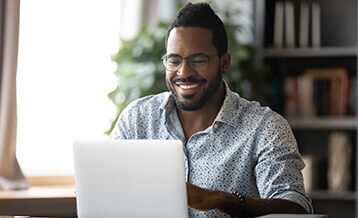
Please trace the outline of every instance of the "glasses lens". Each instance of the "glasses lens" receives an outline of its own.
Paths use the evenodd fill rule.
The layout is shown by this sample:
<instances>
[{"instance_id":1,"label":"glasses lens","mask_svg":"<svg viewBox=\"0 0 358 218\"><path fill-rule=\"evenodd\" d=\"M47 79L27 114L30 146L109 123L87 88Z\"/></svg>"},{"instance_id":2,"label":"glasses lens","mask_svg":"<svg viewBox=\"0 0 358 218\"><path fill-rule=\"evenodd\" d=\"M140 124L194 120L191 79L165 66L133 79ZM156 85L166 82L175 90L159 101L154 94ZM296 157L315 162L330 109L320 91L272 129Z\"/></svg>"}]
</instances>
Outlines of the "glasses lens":
<instances>
[{"instance_id":1,"label":"glasses lens","mask_svg":"<svg viewBox=\"0 0 358 218\"><path fill-rule=\"evenodd\" d=\"M164 66L165 64L166 69L170 71L174 71L178 70L180 66L182 61L180 57L176 56L164 56L163 61Z\"/></svg>"},{"instance_id":2,"label":"glasses lens","mask_svg":"<svg viewBox=\"0 0 358 218\"><path fill-rule=\"evenodd\" d=\"M200 54L196 54L198 55L194 55L190 57L189 62L192 68L198 71L203 70L206 68L208 61L208 57L206 55Z\"/></svg>"}]
</instances>

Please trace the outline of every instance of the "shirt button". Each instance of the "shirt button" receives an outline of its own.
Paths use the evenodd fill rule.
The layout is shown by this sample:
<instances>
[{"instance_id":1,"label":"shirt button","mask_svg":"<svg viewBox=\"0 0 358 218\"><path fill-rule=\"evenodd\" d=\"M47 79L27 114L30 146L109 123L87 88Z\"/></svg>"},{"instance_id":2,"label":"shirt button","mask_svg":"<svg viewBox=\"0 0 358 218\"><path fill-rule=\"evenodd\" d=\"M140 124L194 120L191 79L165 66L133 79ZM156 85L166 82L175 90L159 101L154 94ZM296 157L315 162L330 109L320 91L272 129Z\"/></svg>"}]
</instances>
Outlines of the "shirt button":
<instances>
[{"instance_id":1,"label":"shirt button","mask_svg":"<svg viewBox=\"0 0 358 218\"><path fill-rule=\"evenodd\" d=\"M218 128L218 125L216 124L215 123L213 127L216 129Z\"/></svg>"}]
</instances>

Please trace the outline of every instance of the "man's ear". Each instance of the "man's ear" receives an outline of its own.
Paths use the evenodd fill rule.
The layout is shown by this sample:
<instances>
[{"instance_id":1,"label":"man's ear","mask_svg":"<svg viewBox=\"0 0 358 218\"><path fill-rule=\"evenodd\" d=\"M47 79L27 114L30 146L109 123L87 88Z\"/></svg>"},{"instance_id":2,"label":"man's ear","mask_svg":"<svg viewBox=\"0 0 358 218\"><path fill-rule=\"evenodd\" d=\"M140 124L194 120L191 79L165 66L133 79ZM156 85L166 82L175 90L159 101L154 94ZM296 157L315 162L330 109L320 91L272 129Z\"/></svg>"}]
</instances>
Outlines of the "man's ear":
<instances>
[{"instance_id":1,"label":"man's ear","mask_svg":"<svg viewBox=\"0 0 358 218\"><path fill-rule=\"evenodd\" d=\"M227 72L230 66L231 60L231 56L229 52L228 52L222 56L221 59L221 71L223 74Z\"/></svg>"}]
</instances>

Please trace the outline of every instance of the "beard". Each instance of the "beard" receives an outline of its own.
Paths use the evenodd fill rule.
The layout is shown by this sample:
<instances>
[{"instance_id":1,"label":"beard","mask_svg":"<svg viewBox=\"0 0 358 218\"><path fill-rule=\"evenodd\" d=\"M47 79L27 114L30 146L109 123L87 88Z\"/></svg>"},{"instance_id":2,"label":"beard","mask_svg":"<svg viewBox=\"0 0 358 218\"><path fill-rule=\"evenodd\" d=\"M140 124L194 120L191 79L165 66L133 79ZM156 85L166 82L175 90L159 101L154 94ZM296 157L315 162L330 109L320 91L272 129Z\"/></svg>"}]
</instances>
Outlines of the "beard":
<instances>
[{"instance_id":1,"label":"beard","mask_svg":"<svg viewBox=\"0 0 358 218\"><path fill-rule=\"evenodd\" d=\"M202 94L197 102L187 103L179 100L178 93L173 89L171 85L174 85L176 81L187 82L207 82L207 80L199 81L193 78L194 77L189 77L185 79L173 79L169 82L167 78L166 81L166 85L173 95L177 108L181 109L185 111L193 111L201 109L206 103L214 94L218 89L219 88L222 81L222 75L219 66L216 76L210 81L209 88ZM183 96L183 98L188 99L190 99L194 97L194 95L189 95L187 96Z\"/></svg>"}]
</instances>

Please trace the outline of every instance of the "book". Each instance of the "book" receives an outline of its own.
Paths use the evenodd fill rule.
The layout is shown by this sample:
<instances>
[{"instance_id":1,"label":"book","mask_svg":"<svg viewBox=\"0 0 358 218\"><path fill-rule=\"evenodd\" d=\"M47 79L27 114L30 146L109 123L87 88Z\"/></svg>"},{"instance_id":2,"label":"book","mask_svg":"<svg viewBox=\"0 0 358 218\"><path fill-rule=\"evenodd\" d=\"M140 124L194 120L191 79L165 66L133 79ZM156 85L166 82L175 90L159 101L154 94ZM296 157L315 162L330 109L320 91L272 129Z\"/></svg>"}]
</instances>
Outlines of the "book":
<instances>
[{"instance_id":1,"label":"book","mask_svg":"<svg viewBox=\"0 0 358 218\"><path fill-rule=\"evenodd\" d=\"M286 47L291 48L295 47L295 29L294 10L294 4L290 1L286 1L285 4L285 20L284 18L285 24L285 37Z\"/></svg>"},{"instance_id":2,"label":"book","mask_svg":"<svg viewBox=\"0 0 358 218\"><path fill-rule=\"evenodd\" d=\"M337 90L339 90L339 82L340 82L338 77L333 77L331 80L331 88L330 92L331 100L332 107L331 105L329 114L330 116L334 116L338 114L339 108L338 104L339 98L339 93L337 93Z\"/></svg>"},{"instance_id":3,"label":"book","mask_svg":"<svg viewBox=\"0 0 358 218\"><path fill-rule=\"evenodd\" d=\"M297 79L298 87L298 115L302 117L311 117L315 115L313 107L313 94L312 96L313 90L313 81L309 76L302 74L304 75L299 75Z\"/></svg>"},{"instance_id":4,"label":"book","mask_svg":"<svg viewBox=\"0 0 358 218\"><path fill-rule=\"evenodd\" d=\"M284 6L282 2L278 1L275 5L274 20L274 43L273 43L275 48L282 48L283 46L283 37L284 19Z\"/></svg>"},{"instance_id":5,"label":"book","mask_svg":"<svg viewBox=\"0 0 358 218\"><path fill-rule=\"evenodd\" d=\"M286 117L296 117L298 114L298 110L297 106L298 106L297 102L298 100L298 96L297 91L298 93L298 88L297 79L294 77L289 77L285 79L284 84L284 93L285 109L284 107Z\"/></svg>"},{"instance_id":6,"label":"book","mask_svg":"<svg viewBox=\"0 0 358 218\"><path fill-rule=\"evenodd\" d=\"M300 13L300 19L299 38L299 47L304 48L308 47L309 33L309 4L306 2L301 2Z\"/></svg>"},{"instance_id":7,"label":"book","mask_svg":"<svg viewBox=\"0 0 358 218\"><path fill-rule=\"evenodd\" d=\"M339 99L338 105L339 105L338 115L341 116L345 116L347 115L348 105L348 101L349 83L349 79L347 74L340 76L340 80Z\"/></svg>"},{"instance_id":8,"label":"book","mask_svg":"<svg viewBox=\"0 0 358 218\"><path fill-rule=\"evenodd\" d=\"M357 77L350 77L349 79L349 83L348 106L348 114L353 115L357 114L356 113L358 101L357 96L357 92L356 94L357 88Z\"/></svg>"},{"instance_id":9,"label":"book","mask_svg":"<svg viewBox=\"0 0 358 218\"><path fill-rule=\"evenodd\" d=\"M312 47L318 48L321 44L320 31L321 33L321 17L320 6L318 3L314 2L312 4L312 26L311 24L312 31L311 29L312 37Z\"/></svg>"},{"instance_id":10,"label":"book","mask_svg":"<svg viewBox=\"0 0 358 218\"><path fill-rule=\"evenodd\" d=\"M321 94L322 85L321 80L317 79L316 80L312 80L313 91L312 92L312 99L313 103L312 106L313 114L317 116L317 115L321 115L320 112L321 114L322 105L320 104L323 96Z\"/></svg>"},{"instance_id":11,"label":"book","mask_svg":"<svg viewBox=\"0 0 358 218\"><path fill-rule=\"evenodd\" d=\"M327 179L328 183L328 189L335 191L345 191L349 190L352 184L352 180L351 169L352 165L353 153L352 143L349 134L346 132L334 132L329 135L328 150L328 175Z\"/></svg>"},{"instance_id":12,"label":"book","mask_svg":"<svg viewBox=\"0 0 358 218\"><path fill-rule=\"evenodd\" d=\"M327 180L326 182L327 174L327 159L323 157L315 155L304 155L303 154L302 159L306 165L302 171L304 182L304 187L306 192L308 192L312 190L322 189L326 188L326 186Z\"/></svg>"},{"instance_id":13,"label":"book","mask_svg":"<svg viewBox=\"0 0 358 218\"><path fill-rule=\"evenodd\" d=\"M314 113L316 116L320 116L329 115L329 109L330 105L329 92L330 79L326 78L318 78L313 80L313 94L312 92L313 98L313 107Z\"/></svg>"}]
</instances>

